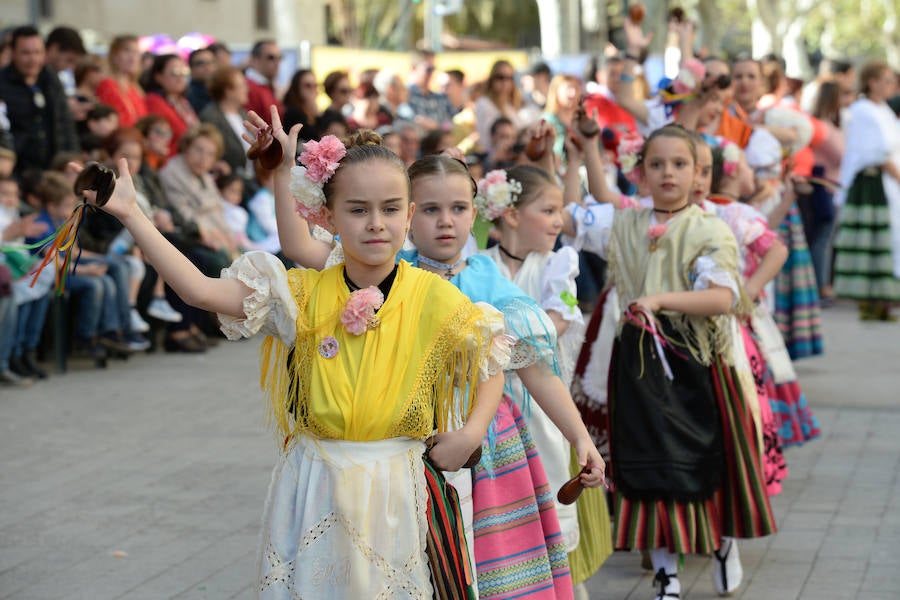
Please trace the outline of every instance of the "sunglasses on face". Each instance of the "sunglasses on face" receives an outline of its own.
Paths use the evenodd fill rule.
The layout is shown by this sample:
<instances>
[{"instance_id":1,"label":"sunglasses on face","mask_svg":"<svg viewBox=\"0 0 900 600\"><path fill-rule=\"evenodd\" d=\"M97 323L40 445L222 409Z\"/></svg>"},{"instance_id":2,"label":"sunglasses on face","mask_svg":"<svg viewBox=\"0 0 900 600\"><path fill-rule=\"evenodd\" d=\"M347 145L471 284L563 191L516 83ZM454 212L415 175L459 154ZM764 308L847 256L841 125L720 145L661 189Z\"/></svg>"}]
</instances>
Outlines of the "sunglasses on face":
<instances>
[{"instance_id":1,"label":"sunglasses on face","mask_svg":"<svg viewBox=\"0 0 900 600\"><path fill-rule=\"evenodd\" d=\"M500 74L494 76L494 79L498 81L511 81L514 79L512 75Z\"/></svg>"},{"instance_id":2,"label":"sunglasses on face","mask_svg":"<svg viewBox=\"0 0 900 600\"><path fill-rule=\"evenodd\" d=\"M264 56L265 59L269 61L281 61L283 57L281 56L283 55L275 54L269 54Z\"/></svg>"}]
</instances>

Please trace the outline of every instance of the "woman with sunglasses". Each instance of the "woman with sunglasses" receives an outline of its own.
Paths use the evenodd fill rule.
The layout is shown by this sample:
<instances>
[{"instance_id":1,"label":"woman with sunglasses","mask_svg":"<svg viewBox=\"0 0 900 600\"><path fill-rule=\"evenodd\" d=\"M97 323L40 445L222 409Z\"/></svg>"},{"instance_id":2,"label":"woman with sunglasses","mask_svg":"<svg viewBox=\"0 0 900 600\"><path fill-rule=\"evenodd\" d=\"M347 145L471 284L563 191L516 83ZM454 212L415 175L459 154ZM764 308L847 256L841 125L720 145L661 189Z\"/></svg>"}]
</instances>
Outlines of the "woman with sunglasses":
<instances>
[{"instance_id":1,"label":"woman with sunglasses","mask_svg":"<svg viewBox=\"0 0 900 600\"><path fill-rule=\"evenodd\" d=\"M284 109L284 116L283 121L285 129L289 131L295 124L300 123L302 127L298 138L303 141L318 140L321 136L319 121L321 116L317 103L318 85L314 72L309 69L300 69L295 72L283 99Z\"/></svg>"},{"instance_id":2,"label":"woman with sunglasses","mask_svg":"<svg viewBox=\"0 0 900 600\"><path fill-rule=\"evenodd\" d=\"M199 124L199 119L188 101L186 94L190 71L184 60L173 53L155 57L149 70L144 74L142 84L147 91L146 102L148 113L161 115L166 119L173 133L170 143L169 156L174 156L178 150L178 143L182 135L190 128Z\"/></svg>"},{"instance_id":3,"label":"woman with sunglasses","mask_svg":"<svg viewBox=\"0 0 900 600\"><path fill-rule=\"evenodd\" d=\"M477 100L475 106L476 125L480 143L488 153L492 149L490 132L493 124L500 117L507 117L518 130L529 124L522 110L524 102L522 93L514 81L514 70L511 64L505 60L498 60L492 66L488 77L486 94Z\"/></svg>"}]
</instances>

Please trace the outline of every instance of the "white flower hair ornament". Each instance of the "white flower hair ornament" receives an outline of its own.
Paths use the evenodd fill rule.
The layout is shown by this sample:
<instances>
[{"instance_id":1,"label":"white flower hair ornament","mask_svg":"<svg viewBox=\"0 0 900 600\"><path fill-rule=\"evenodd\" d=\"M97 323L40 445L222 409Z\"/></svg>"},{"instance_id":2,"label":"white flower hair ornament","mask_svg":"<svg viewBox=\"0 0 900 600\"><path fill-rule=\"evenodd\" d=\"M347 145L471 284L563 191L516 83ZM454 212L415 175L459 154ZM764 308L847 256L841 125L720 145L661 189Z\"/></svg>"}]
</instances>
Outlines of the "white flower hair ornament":
<instances>
[{"instance_id":1,"label":"white flower hair ornament","mask_svg":"<svg viewBox=\"0 0 900 600\"><path fill-rule=\"evenodd\" d=\"M323 189L325 184L332 177L346 153L346 149L343 143L333 135L323 136L319 142L309 141L304 146L304 150L299 159L300 165L292 167L289 188L296 201L296 209L299 215L309 222L327 229L328 225L325 215L325 204L326 200Z\"/></svg>"},{"instance_id":2,"label":"white flower hair ornament","mask_svg":"<svg viewBox=\"0 0 900 600\"><path fill-rule=\"evenodd\" d=\"M492 221L498 218L509 208L515 205L517 198L522 192L522 184L514 179L508 179L506 171L501 169L489 171L477 184L477 193L474 202L479 213L488 220Z\"/></svg>"},{"instance_id":3,"label":"white flower hair ornament","mask_svg":"<svg viewBox=\"0 0 900 600\"><path fill-rule=\"evenodd\" d=\"M739 165L742 153L740 149L735 143L725 139L723 139L718 142L722 153L723 167L723 171L726 175L731 176L735 174Z\"/></svg>"},{"instance_id":4,"label":"white flower hair ornament","mask_svg":"<svg viewBox=\"0 0 900 600\"><path fill-rule=\"evenodd\" d=\"M640 175L636 168L640 160L644 144L644 138L638 134L629 134L622 137L618 146L617 151L620 169L628 180L636 185L640 183Z\"/></svg>"}]
</instances>

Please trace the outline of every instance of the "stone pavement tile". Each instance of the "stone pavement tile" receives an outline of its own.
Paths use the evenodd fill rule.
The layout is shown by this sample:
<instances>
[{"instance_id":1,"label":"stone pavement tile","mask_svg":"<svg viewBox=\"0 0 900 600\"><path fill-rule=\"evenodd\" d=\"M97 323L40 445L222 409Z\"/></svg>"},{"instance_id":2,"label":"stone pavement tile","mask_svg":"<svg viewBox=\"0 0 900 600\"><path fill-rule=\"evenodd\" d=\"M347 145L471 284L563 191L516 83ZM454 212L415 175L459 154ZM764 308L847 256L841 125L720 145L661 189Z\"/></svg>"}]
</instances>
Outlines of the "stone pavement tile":
<instances>
[{"instance_id":1,"label":"stone pavement tile","mask_svg":"<svg viewBox=\"0 0 900 600\"><path fill-rule=\"evenodd\" d=\"M804 530L819 530L828 526L834 513L828 512L807 512L807 507L802 505L796 510L790 510L783 518L776 520L780 531L791 530L789 531Z\"/></svg>"},{"instance_id":2,"label":"stone pavement tile","mask_svg":"<svg viewBox=\"0 0 900 600\"><path fill-rule=\"evenodd\" d=\"M895 598L900 597L900 569L893 566L885 565L870 565L864 577L861 590L865 592L872 592L893 593Z\"/></svg>"},{"instance_id":3,"label":"stone pavement tile","mask_svg":"<svg viewBox=\"0 0 900 600\"><path fill-rule=\"evenodd\" d=\"M781 530L774 538L770 544L770 550L783 550L800 551L812 553L816 552L821 546L825 539L826 534L824 530L799 530L801 531Z\"/></svg>"},{"instance_id":4,"label":"stone pavement tile","mask_svg":"<svg viewBox=\"0 0 900 600\"><path fill-rule=\"evenodd\" d=\"M640 567L641 557L638 552L616 552L611 555L597 573L586 582L586 587L592 600L619 600L627 598L638 598L651 597L652 589L651 583L652 575Z\"/></svg>"},{"instance_id":5,"label":"stone pavement tile","mask_svg":"<svg viewBox=\"0 0 900 600\"><path fill-rule=\"evenodd\" d=\"M798 597L812 568L810 563L784 563L769 561L768 556L760 570L760 575L752 578L740 592L740 598L750 600L765 599L769 600L782 599L792 599Z\"/></svg>"},{"instance_id":6,"label":"stone pavement tile","mask_svg":"<svg viewBox=\"0 0 900 600\"><path fill-rule=\"evenodd\" d=\"M191 590L202 592L208 597L220 598L229 596L241 590L248 581L252 581L255 575L253 567L256 556L255 546L258 541L258 529L246 529L217 540L211 545L173 565L168 569L139 583L131 589L124 592L119 598L130 600L139 594L148 598L168 598L181 597ZM229 580L229 570L234 572Z\"/></svg>"}]
</instances>

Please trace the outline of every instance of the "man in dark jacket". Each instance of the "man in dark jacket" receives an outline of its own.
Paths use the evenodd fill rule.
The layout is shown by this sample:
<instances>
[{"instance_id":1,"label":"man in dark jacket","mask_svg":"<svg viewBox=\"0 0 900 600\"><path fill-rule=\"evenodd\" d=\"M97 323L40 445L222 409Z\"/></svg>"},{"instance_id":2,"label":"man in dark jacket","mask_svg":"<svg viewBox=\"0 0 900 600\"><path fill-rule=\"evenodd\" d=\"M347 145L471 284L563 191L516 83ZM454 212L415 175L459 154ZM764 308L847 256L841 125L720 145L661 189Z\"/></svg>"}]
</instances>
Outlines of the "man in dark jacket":
<instances>
[{"instance_id":1,"label":"man in dark jacket","mask_svg":"<svg viewBox=\"0 0 900 600\"><path fill-rule=\"evenodd\" d=\"M29 26L15 28L12 34L12 62L0 71L0 102L4 103L17 156L16 173L20 174L29 169L47 169L57 152L80 150L75 124L67 104L66 96L56 74L46 66L46 55L44 41L37 30Z\"/></svg>"}]
</instances>

